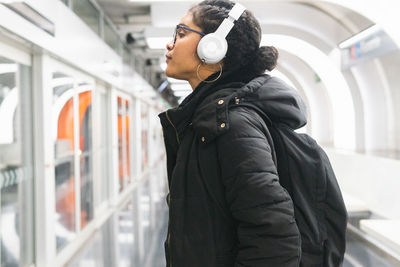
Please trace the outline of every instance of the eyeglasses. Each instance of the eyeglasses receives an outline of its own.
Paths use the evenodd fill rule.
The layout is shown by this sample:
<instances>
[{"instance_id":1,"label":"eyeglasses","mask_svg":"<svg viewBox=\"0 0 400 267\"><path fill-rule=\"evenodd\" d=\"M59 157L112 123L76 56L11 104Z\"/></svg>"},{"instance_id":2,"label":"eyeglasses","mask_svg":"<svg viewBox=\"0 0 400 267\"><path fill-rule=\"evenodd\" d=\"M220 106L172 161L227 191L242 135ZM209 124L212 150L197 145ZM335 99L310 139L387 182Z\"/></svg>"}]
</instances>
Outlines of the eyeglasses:
<instances>
[{"instance_id":1,"label":"eyeglasses","mask_svg":"<svg viewBox=\"0 0 400 267\"><path fill-rule=\"evenodd\" d=\"M200 34L201 36L205 36L205 33L195 30L183 25L179 24L178 24L175 29L173 36L173 45L175 45L177 37L178 31L180 29L182 29L194 32Z\"/></svg>"}]
</instances>

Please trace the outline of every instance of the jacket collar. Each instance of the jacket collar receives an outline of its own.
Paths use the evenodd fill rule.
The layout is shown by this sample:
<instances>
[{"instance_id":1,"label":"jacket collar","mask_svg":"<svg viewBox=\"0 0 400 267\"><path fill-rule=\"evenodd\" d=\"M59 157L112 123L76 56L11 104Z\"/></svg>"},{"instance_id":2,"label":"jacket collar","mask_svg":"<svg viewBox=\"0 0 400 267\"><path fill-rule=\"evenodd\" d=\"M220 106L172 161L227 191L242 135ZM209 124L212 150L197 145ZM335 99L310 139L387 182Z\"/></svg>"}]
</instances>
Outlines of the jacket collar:
<instances>
[{"instance_id":1,"label":"jacket collar","mask_svg":"<svg viewBox=\"0 0 400 267\"><path fill-rule=\"evenodd\" d=\"M175 131L178 139L182 139L186 128L192 124L194 115L196 111L200 105L206 104L207 101L204 101L211 95L227 87L227 84L239 84L233 81L238 78L237 75L227 72L229 73L222 74L220 79L214 83L201 82L189 96L184 99L184 100L178 107L170 109L160 114L159 115L161 122L165 131L170 125ZM218 73L216 73L207 78L210 80L214 79Z\"/></svg>"},{"instance_id":2,"label":"jacket collar","mask_svg":"<svg viewBox=\"0 0 400 267\"><path fill-rule=\"evenodd\" d=\"M198 107L193 116L193 127L201 141L206 144L212 141L217 137L228 131L230 126L228 108L233 105L239 104L238 100L244 97L250 100L254 100L259 96L253 92L255 88L257 88L263 84L271 76L267 75L262 75L255 78L249 83L233 82L224 84L223 88L206 97Z\"/></svg>"},{"instance_id":3,"label":"jacket collar","mask_svg":"<svg viewBox=\"0 0 400 267\"><path fill-rule=\"evenodd\" d=\"M202 143L209 143L218 136L228 131L230 126L228 113L228 109L232 104L237 104L236 99L240 99L240 104L250 105L266 115L268 119L277 123L285 124L291 128L296 129L302 126L306 123L306 108L298 93L281 81L266 74L256 77L250 81L247 80L236 73L228 74L226 77L222 76L218 82L212 84L202 83L195 89L193 93L186 98L179 107L160 114L162 124L166 113L169 115L170 121L169 126L173 125L175 129L174 139L178 139L177 145L179 145L179 137L181 140L188 125L192 125L197 137ZM164 124L164 134L166 135Z\"/></svg>"},{"instance_id":4,"label":"jacket collar","mask_svg":"<svg viewBox=\"0 0 400 267\"><path fill-rule=\"evenodd\" d=\"M227 84L221 89L210 95L206 97L198 107L194 113L192 123L193 123L193 127L200 141L206 144L214 140L218 136L224 133L229 130L229 126L228 109L229 105L234 101L234 96L235 89L239 88L244 85L240 83L235 83L233 84Z\"/></svg>"}]
</instances>

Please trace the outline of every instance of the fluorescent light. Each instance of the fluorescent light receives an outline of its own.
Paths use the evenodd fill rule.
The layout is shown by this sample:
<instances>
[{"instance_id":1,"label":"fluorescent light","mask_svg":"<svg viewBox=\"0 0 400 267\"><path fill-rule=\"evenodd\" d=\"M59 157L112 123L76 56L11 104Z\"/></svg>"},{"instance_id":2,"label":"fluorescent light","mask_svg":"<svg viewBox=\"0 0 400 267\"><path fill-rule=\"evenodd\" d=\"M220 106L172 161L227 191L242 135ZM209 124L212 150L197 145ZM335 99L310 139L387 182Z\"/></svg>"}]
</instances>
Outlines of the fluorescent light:
<instances>
[{"instance_id":1,"label":"fluorescent light","mask_svg":"<svg viewBox=\"0 0 400 267\"><path fill-rule=\"evenodd\" d=\"M375 24L375 25L372 26L364 30L342 42L338 45L339 47L339 48L343 49L348 47L380 31L381 29L381 27Z\"/></svg>"},{"instance_id":2,"label":"fluorescent light","mask_svg":"<svg viewBox=\"0 0 400 267\"><path fill-rule=\"evenodd\" d=\"M164 89L165 90L169 83L168 80L166 80L162 82L157 89L157 91L161 93Z\"/></svg>"},{"instance_id":3,"label":"fluorescent light","mask_svg":"<svg viewBox=\"0 0 400 267\"><path fill-rule=\"evenodd\" d=\"M175 94L174 95L178 97L185 97L189 95L192 91L177 91L173 93Z\"/></svg>"},{"instance_id":4,"label":"fluorescent light","mask_svg":"<svg viewBox=\"0 0 400 267\"><path fill-rule=\"evenodd\" d=\"M18 89L13 87L8 93L3 100L0 106L0 124L3 127L0 133L0 144L12 144L14 141L13 121L14 117L18 104Z\"/></svg>"},{"instance_id":5,"label":"fluorescent light","mask_svg":"<svg viewBox=\"0 0 400 267\"><path fill-rule=\"evenodd\" d=\"M166 49L166 44L170 42L171 42L172 38L170 37L147 37L146 40L147 44L150 49Z\"/></svg>"},{"instance_id":6,"label":"fluorescent light","mask_svg":"<svg viewBox=\"0 0 400 267\"><path fill-rule=\"evenodd\" d=\"M17 72L17 64L0 64L0 74L10 73L14 73Z\"/></svg>"},{"instance_id":7,"label":"fluorescent light","mask_svg":"<svg viewBox=\"0 0 400 267\"><path fill-rule=\"evenodd\" d=\"M168 77L167 80L168 78L169 83L172 83L170 84L175 83L175 84L178 83L186 83L184 84L189 83L185 80L182 80Z\"/></svg>"},{"instance_id":8,"label":"fluorescent light","mask_svg":"<svg viewBox=\"0 0 400 267\"><path fill-rule=\"evenodd\" d=\"M11 3L20 2L24 2L20 0L0 0L0 3L8 4Z\"/></svg>"},{"instance_id":9,"label":"fluorescent light","mask_svg":"<svg viewBox=\"0 0 400 267\"><path fill-rule=\"evenodd\" d=\"M129 2L142 3L149 3L149 2L151 3L158 2L162 3L163 2L169 3L171 1L163 0L129 0ZM187 2L187 0L174 0L174 2Z\"/></svg>"},{"instance_id":10,"label":"fluorescent light","mask_svg":"<svg viewBox=\"0 0 400 267\"><path fill-rule=\"evenodd\" d=\"M192 89L189 83L178 83L176 84L171 84L171 89L174 91L187 91L191 92L192 90Z\"/></svg>"},{"instance_id":11,"label":"fluorescent light","mask_svg":"<svg viewBox=\"0 0 400 267\"><path fill-rule=\"evenodd\" d=\"M36 10L32 7L23 1L11 1L7 0L5 1L1 0L7 7L27 20L46 32L52 35L53 37L55 34L55 27L54 23L41 14Z\"/></svg>"}]
</instances>

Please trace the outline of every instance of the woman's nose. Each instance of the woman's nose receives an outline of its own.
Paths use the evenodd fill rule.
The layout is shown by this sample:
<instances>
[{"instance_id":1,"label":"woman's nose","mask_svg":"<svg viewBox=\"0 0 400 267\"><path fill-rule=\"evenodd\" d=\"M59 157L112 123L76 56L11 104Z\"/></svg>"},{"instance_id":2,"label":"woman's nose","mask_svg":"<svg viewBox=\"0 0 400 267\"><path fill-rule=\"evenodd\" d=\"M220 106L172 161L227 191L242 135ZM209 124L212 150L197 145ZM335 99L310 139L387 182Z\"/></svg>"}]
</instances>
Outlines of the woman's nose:
<instances>
[{"instance_id":1,"label":"woman's nose","mask_svg":"<svg viewBox=\"0 0 400 267\"><path fill-rule=\"evenodd\" d=\"M167 50L172 50L174 46L173 42L171 41L167 43L166 46Z\"/></svg>"}]
</instances>

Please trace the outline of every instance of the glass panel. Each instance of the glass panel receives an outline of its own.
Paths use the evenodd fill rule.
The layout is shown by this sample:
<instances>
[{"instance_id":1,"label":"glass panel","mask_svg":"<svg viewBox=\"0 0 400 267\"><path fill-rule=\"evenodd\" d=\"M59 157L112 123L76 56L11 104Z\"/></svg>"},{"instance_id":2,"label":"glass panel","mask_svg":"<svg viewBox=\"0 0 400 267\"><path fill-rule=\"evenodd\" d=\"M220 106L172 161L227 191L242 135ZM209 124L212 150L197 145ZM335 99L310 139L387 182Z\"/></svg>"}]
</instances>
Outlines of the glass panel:
<instances>
[{"instance_id":1,"label":"glass panel","mask_svg":"<svg viewBox=\"0 0 400 267\"><path fill-rule=\"evenodd\" d=\"M119 259L118 257L118 266L121 267L142 266L146 266L146 263L143 261L138 261L137 258L138 254L142 249L139 244L138 240L142 238L135 234L135 227L137 228L137 218L134 214L133 210L135 205L130 201L124 208L114 215L118 218L117 224L118 244ZM132 198L137 198L134 191ZM149 248L146 252L150 254ZM113 238L116 238L115 234Z\"/></svg>"},{"instance_id":2,"label":"glass panel","mask_svg":"<svg viewBox=\"0 0 400 267\"><path fill-rule=\"evenodd\" d=\"M121 43L118 35L111 26L106 19L105 21L104 19L104 40L117 54L121 54Z\"/></svg>"},{"instance_id":3,"label":"glass panel","mask_svg":"<svg viewBox=\"0 0 400 267\"><path fill-rule=\"evenodd\" d=\"M73 85L73 78L61 73L55 72L53 76L52 84L53 88L53 114L55 118L56 125L52 126L56 128L55 139L55 184L56 188L55 192L56 196L56 231L56 236L57 250L59 250L71 240L75 237L75 231L76 227L75 222L76 211L75 204L75 186L74 163L74 109L73 96L74 92Z\"/></svg>"},{"instance_id":4,"label":"glass panel","mask_svg":"<svg viewBox=\"0 0 400 267\"><path fill-rule=\"evenodd\" d=\"M126 158L125 162L126 166L126 173L127 183L129 184L131 180L130 173L130 144L129 140L130 140L129 136L130 132L129 130L130 125L129 106L129 101L126 100L125 102L126 110L125 109L126 115L126 122L125 126L126 130L126 146L125 144L126 150Z\"/></svg>"},{"instance_id":5,"label":"glass panel","mask_svg":"<svg viewBox=\"0 0 400 267\"><path fill-rule=\"evenodd\" d=\"M100 35L99 19L100 15L100 14L97 8L88 0L73 0L72 3L73 10L90 28L99 35Z\"/></svg>"},{"instance_id":6,"label":"glass panel","mask_svg":"<svg viewBox=\"0 0 400 267\"><path fill-rule=\"evenodd\" d=\"M131 64L131 53L129 49L125 46L123 46L123 57L122 55L123 59L123 63L126 65L130 66Z\"/></svg>"},{"instance_id":7,"label":"glass panel","mask_svg":"<svg viewBox=\"0 0 400 267\"><path fill-rule=\"evenodd\" d=\"M124 185L124 164L123 147L124 149L123 142L123 120L124 114L122 102L122 98L118 97L117 101L118 106L117 110L118 114L117 113L118 119L118 157L119 161L118 165L119 173L119 192L123 191Z\"/></svg>"},{"instance_id":8,"label":"glass panel","mask_svg":"<svg viewBox=\"0 0 400 267\"><path fill-rule=\"evenodd\" d=\"M100 116L101 120L99 120L101 132L100 133L100 146L99 150L101 166L100 167L102 168L100 173L101 177L101 202L102 202L108 199L108 187L109 171L108 167L109 163L108 156L108 126L109 128L108 119L108 109L107 94L100 92Z\"/></svg>"},{"instance_id":9,"label":"glass panel","mask_svg":"<svg viewBox=\"0 0 400 267\"><path fill-rule=\"evenodd\" d=\"M142 131L141 135L142 149L142 172L148 165L148 114L147 105L142 102L141 105L141 121Z\"/></svg>"},{"instance_id":10,"label":"glass panel","mask_svg":"<svg viewBox=\"0 0 400 267\"><path fill-rule=\"evenodd\" d=\"M141 230L143 234L144 247L147 249L151 247L151 243L150 243L152 239L151 237L150 218L150 193L149 178L147 178L145 182L141 184L139 189L140 193L139 200L139 209L141 213L140 218L140 222Z\"/></svg>"},{"instance_id":11,"label":"glass panel","mask_svg":"<svg viewBox=\"0 0 400 267\"><path fill-rule=\"evenodd\" d=\"M99 255L103 255L104 253L102 250L102 235L101 231L97 231L93 237L86 243L84 247L80 249L76 255L74 255L74 259L65 267L108 267L104 265L102 257Z\"/></svg>"},{"instance_id":12,"label":"glass panel","mask_svg":"<svg viewBox=\"0 0 400 267\"><path fill-rule=\"evenodd\" d=\"M26 66L19 65L0 56L0 123L1 127L0 134L0 227L1 234L0 239L1 266L17 267L18 266L27 266L33 262L34 239L33 220L33 198L32 147L31 103L30 103L31 68Z\"/></svg>"},{"instance_id":13,"label":"glass panel","mask_svg":"<svg viewBox=\"0 0 400 267\"><path fill-rule=\"evenodd\" d=\"M93 189L92 166L92 114L91 110L92 104L92 91L87 91L79 94L79 108L80 142L80 153L81 195L81 228L84 228L93 218L94 207L93 202Z\"/></svg>"}]
</instances>

